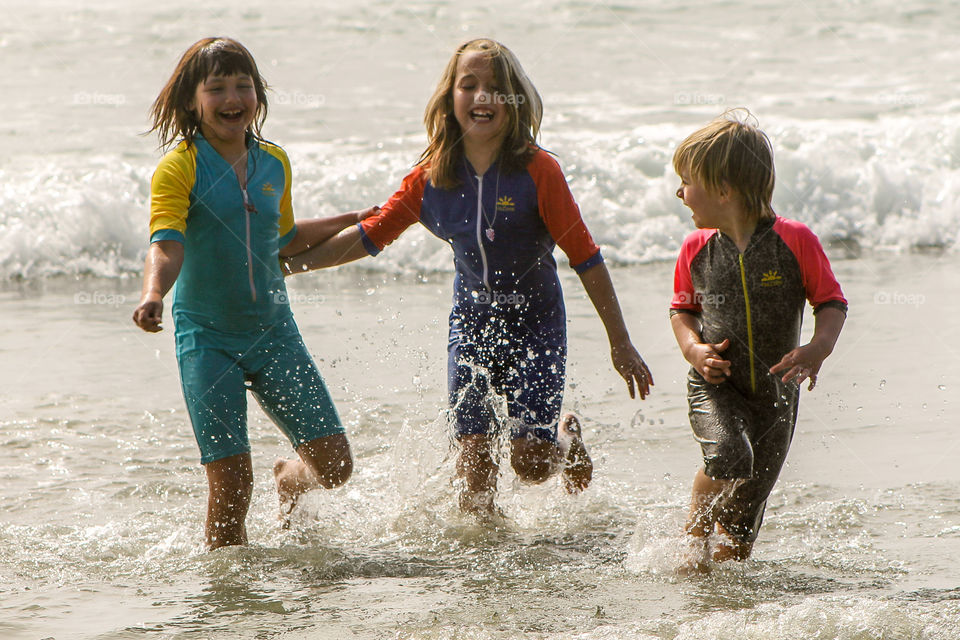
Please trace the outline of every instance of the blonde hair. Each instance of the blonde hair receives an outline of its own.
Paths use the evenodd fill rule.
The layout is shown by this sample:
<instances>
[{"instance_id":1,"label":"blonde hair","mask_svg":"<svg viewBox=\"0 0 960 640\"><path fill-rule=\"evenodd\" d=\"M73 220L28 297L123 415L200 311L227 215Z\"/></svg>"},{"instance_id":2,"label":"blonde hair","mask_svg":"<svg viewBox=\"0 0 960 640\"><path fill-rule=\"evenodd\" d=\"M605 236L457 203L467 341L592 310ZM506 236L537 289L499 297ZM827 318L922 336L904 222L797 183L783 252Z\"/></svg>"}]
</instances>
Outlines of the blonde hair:
<instances>
[{"instance_id":1,"label":"blonde hair","mask_svg":"<svg viewBox=\"0 0 960 640\"><path fill-rule=\"evenodd\" d=\"M746 109L733 109L727 111L708 125L688 136L678 147L673 158L673 166L678 175L688 171L690 176L710 191L718 192L725 187L735 190L739 195L748 214L758 219L773 218L772 198L775 181L775 174L772 145L766 134L756 127L756 118Z\"/></svg>"},{"instance_id":2,"label":"blonde hair","mask_svg":"<svg viewBox=\"0 0 960 640\"><path fill-rule=\"evenodd\" d=\"M514 54L504 45L489 39L474 39L460 45L449 61L425 110L424 119L429 141L417 164L425 166L429 179L438 188L450 189L459 185L456 175L457 164L462 158L462 132L454 114L453 90L460 58L467 53L481 52L490 63L499 89L498 94L504 105L507 117L504 137L498 158L504 171L516 171L526 166L536 149L542 114L542 104L540 96Z\"/></svg>"},{"instance_id":3,"label":"blonde hair","mask_svg":"<svg viewBox=\"0 0 960 640\"><path fill-rule=\"evenodd\" d=\"M253 82L258 102L250 133L258 138L262 137L260 131L267 114L266 82L262 77L252 56L244 46L234 39L219 37L208 37L195 42L182 56L173 73L154 102L150 111L152 126L149 132L157 131L162 149L171 145L181 138L191 143L200 130L200 122L196 114L187 107L194 98L197 87L212 75L229 75L244 74L250 76Z\"/></svg>"}]
</instances>

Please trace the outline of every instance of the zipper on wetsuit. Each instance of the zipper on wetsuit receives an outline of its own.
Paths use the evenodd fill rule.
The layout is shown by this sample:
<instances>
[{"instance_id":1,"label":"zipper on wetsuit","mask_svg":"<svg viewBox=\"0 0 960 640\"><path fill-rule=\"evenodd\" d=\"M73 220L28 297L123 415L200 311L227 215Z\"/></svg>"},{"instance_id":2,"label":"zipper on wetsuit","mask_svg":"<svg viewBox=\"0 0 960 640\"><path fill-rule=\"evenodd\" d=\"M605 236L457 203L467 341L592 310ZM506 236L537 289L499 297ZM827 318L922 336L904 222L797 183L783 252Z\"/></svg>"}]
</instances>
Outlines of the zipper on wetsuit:
<instances>
[{"instance_id":1,"label":"zipper on wetsuit","mask_svg":"<svg viewBox=\"0 0 960 640\"><path fill-rule=\"evenodd\" d=\"M490 287L488 281L488 265L482 238L482 224L483 220L482 201L482 176L477 175L476 178L478 182L477 195L477 216L476 231L477 243L481 258L482 264L482 281L485 288L489 291Z\"/></svg>"},{"instance_id":2,"label":"zipper on wetsuit","mask_svg":"<svg viewBox=\"0 0 960 640\"><path fill-rule=\"evenodd\" d=\"M251 244L251 232L250 215L252 207L248 196L247 189L241 186L241 190L244 203L246 234L246 247L248 263L248 276L252 299L253 303L257 301L257 297L254 278L252 249Z\"/></svg>"},{"instance_id":3,"label":"zipper on wetsuit","mask_svg":"<svg viewBox=\"0 0 960 640\"><path fill-rule=\"evenodd\" d=\"M751 311L744 265L743 255L741 252L738 256L741 280L743 291L745 305L747 328L747 337L749 356L751 390L756 393L756 379L755 374L754 351Z\"/></svg>"}]
</instances>

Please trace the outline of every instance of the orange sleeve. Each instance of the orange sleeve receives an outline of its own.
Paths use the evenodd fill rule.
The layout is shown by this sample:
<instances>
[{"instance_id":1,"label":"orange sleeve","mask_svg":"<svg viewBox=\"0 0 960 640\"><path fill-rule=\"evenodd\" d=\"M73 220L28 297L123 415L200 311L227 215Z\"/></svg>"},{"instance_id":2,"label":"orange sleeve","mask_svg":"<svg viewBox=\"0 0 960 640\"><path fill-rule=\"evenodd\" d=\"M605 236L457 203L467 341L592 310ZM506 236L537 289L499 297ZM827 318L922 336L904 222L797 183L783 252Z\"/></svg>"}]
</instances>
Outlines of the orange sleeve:
<instances>
[{"instance_id":1,"label":"orange sleeve","mask_svg":"<svg viewBox=\"0 0 960 640\"><path fill-rule=\"evenodd\" d=\"M580 273L603 261L599 247L594 241L581 216L580 209L575 201L560 167L556 160L541 148L536 153L527 168L536 186L539 213L553 239L568 257L571 267Z\"/></svg>"},{"instance_id":2,"label":"orange sleeve","mask_svg":"<svg viewBox=\"0 0 960 640\"><path fill-rule=\"evenodd\" d=\"M427 178L424 169L418 166L404 178L400 188L390 197L377 214L362 221L359 225L363 242L369 253L375 255L401 235L404 230L419 221L422 200Z\"/></svg>"}]
</instances>

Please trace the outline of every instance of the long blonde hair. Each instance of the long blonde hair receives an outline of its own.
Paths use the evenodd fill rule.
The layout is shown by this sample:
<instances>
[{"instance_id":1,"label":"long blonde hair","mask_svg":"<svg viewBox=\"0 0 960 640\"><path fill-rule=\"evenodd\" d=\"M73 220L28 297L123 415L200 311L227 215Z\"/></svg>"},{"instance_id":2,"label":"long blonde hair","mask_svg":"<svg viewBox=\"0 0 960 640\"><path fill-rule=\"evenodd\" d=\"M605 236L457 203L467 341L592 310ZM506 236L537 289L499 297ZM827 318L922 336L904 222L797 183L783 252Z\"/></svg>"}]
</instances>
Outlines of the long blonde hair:
<instances>
[{"instance_id":1,"label":"long blonde hair","mask_svg":"<svg viewBox=\"0 0 960 640\"><path fill-rule=\"evenodd\" d=\"M473 39L459 46L449 61L425 110L424 119L429 141L417 164L424 166L433 185L439 188L450 189L459 185L455 170L463 155L462 138L463 134L454 114L453 90L460 58L467 53L480 52L490 61L499 90L498 95L505 107L507 118L504 137L498 158L502 168L507 172L519 170L526 166L536 149L542 115L542 102L539 94L513 53L505 46L492 39Z\"/></svg>"}]
</instances>

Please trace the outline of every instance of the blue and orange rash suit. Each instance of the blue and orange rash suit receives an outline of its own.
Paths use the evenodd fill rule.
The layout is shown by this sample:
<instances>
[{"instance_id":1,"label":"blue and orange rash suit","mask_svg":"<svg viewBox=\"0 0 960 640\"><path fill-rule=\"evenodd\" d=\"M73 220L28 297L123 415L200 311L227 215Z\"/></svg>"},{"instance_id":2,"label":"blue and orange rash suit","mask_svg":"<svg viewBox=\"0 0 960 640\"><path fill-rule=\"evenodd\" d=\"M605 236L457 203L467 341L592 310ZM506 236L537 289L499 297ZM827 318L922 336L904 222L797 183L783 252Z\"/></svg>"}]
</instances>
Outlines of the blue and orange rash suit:
<instances>
[{"instance_id":1,"label":"blue and orange rash suit","mask_svg":"<svg viewBox=\"0 0 960 640\"><path fill-rule=\"evenodd\" d=\"M281 147L262 140L251 139L248 144L247 193L242 192L233 167L198 134L193 144L181 143L162 158L153 176L151 188L151 242L174 240L184 244L184 262L174 288L173 317L179 334L181 318L191 326L233 333L255 332L292 317L277 252L297 235L292 208L290 163Z\"/></svg>"},{"instance_id":2,"label":"blue and orange rash suit","mask_svg":"<svg viewBox=\"0 0 960 640\"><path fill-rule=\"evenodd\" d=\"M720 355L731 362L731 375L727 382L748 398L764 394L778 394L778 377L769 373L769 368L798 345L805 298L812 304L815 314L825 307L836 307L846 312L847 303L817 236L804 224L779 217L759 222L742 255L731 239L716 230L696 230L685 239L676 265L671 315L680 312L694 313L699 316L702 326L701 339L706 343L719 343L728 338L731 345Z\"/></svg>"},{"instance_id":3,"label":"blue and orange rash suit","mask_svg":"<svg viewBox=\"0 0 960 640\"><path fill-rule=\"evenodd\" d=\"M451 323L468 332L481 331L491 317L495 315L520 331L532 330L544 341L565 345L565 312L553 249L558 244L568 256L571 266L580 274L603 260L600 250L588 232L559 165L547 152L537 149L524 170L506 174L496 162L480 177L464 159L457 173L459 187L441 190L430 183L425 169L420 165L405 177L401 187L376 214L359 224L364 247L374 256L412 224L419 222L435 235L450 244L454 252L455 274Z\"/></svg>"}]
</instances>

